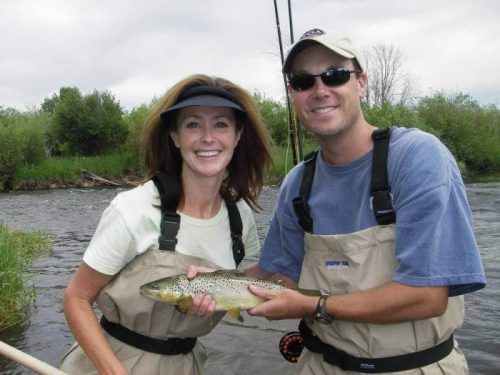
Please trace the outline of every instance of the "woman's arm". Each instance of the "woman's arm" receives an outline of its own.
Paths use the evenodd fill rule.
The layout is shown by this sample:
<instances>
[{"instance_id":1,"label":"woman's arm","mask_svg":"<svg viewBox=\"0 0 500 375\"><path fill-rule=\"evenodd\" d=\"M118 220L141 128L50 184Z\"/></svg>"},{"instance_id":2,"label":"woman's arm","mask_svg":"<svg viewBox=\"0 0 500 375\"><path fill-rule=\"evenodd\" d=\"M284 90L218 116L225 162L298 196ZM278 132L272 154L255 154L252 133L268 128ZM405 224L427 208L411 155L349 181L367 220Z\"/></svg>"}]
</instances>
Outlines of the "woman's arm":
<instances>
[{"instance_id":1,"label":"woman's arm","mask_svg":"<svg viewBox=\"0 0 500 375\"><path fill-rule=\"evenodd\" d=\"M108 342L102 333L99 323L93 309L93 304L99 292L110 280L112 276L103 274L95 270L82 261L65 291L63 301L63 307L65 316L68 324L75 338L101 375L108 374L128 374L127 372L115 355Z\"/></svg>"}]
</instances>

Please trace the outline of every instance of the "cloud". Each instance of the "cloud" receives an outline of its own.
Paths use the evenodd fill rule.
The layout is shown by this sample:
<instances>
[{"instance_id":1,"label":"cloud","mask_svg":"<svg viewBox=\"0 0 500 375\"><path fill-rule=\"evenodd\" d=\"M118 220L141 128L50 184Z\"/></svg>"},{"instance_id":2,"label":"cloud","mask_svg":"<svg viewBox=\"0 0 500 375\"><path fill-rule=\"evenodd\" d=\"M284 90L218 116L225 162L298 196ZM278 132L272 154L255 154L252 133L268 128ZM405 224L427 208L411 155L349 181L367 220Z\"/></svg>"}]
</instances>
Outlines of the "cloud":
<instances>
[{"instance_id":1,"label":"cloud","mask_svg":"<svg viewBox=\"0 0 500 375\"><path fill-rule=\"evenodd\" d=\"M234 81L251 92L257 90L268 96L280 99L284 96L283 78L280 73L280 53L273 1L265 0L241 1L213 0L186 0L182 1L146 0L139 2L131 0L74 0L70 1L46 0L42 3L34 0L0 2L1 23L0 106L23 108L36 106L64 86L76 86L84 93L99 90L109 90L127 110L150 101L153 97L161 95L172 85L189 74L200 73L219 75ZM291 2L295 40L304 30L319 26L346 30L366 48L380 42L397 46L406 57L406 68L416 76L424 94L433 90L452 90L467 93L484 103L499 103L495 88L500 87L500 75L496 70L496 63L500 61L500 24L497 20L500 4L493 0L453 0L407 2L392 0L297 0ZM280 27L285 50L290 42L287 1L276 1L279 7Z\"/></svg>"}]
</instances>

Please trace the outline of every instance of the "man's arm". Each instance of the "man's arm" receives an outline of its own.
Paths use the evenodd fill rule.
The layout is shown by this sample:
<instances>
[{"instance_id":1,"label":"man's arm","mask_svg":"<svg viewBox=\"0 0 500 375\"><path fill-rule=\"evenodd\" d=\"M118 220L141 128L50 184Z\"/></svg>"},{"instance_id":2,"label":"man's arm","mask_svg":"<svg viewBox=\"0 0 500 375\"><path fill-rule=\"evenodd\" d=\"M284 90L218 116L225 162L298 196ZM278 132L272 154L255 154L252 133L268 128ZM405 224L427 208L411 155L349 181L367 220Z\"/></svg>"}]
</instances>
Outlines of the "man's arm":
<instances>
[{"instance_id":1,"label":"man's arm","mask_svg":"<svg viewBox=\"0 0 500 375\"><path fill-rule=\"evenodd\" d=\"M376 323L381 324L420 320L442 315L446 311L448 298L448 287L417 287L391 282L373 289L354 293L338 295L331 295L327 300L325 306L327 313L336 319L353 322ZM269 300L264 303L250 310L249 315L266 317L271 320L310 317L314 314L318 298L303 295L296 291L288 290L281 292L271 291L251 286L250 290L255 294Z\"/></svg>"}]
</instances>

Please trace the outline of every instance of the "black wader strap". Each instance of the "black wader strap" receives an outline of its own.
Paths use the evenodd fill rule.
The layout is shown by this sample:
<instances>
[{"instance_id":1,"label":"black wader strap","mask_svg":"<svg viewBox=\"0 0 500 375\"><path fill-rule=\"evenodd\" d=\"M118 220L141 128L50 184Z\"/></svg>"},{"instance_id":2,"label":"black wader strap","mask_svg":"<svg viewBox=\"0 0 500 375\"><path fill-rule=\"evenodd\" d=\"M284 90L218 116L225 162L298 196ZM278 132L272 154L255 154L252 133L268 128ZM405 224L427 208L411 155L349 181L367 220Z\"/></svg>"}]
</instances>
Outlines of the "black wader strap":
<instances>
[{"instance_id":1,"label":"black wader strap","mask_svg":"<svg viewBox=\"0 0 500 375\"><path fill-rule=\"evenodd\" d=\"M177 208L180 198L181 190L178 178L176 175L159 171L152 178L159 192L161 203L161 216L159 246L159 250L175 251L175 247L177 243L177 236L180 225L180 216L177 212ZM231 233L233 256L237 267L244 257L245 253L244 245L242 239L243 226L240 214L238 209L236 203L226 201Z\"/></svg>"},{"instance_id":2,"label":"black wader strap","mask_svg":"<svg viewBox=\"0 0 500 375\"><path fill-rule=\"evenodd\" d=\"M245 256L245 250L244 245L242 239L242 235L243 227L241 217L238 209L236 203L226 201L226 205L228 212L231 233L233 256L237 267Z\"/></svg>"},{"instance_id":3,"label":"black wader strap","mask_svg":"<svg viewBox=\"0 0 500 375\"><path fill-rule=\"evenodd\" d=\"M372 170L370 191L371 195L371 205L377 221L379 225L386 225L396 222L396 215L393 204L393 199L390 186L388 182L387 165L391 128L384 128L382 129L376 129L372 134L372 138L374 142Z\"/></svg>"},{"instance_id":4,"label":"black wader strap","mask_svg":"<svg viewBox=\"0 0 500 375\"><path fill-rule=\"evenodd\" d=\"M302 336L304 346L312 352L322 354L325 362L338 367L345 371L351 371L365 373L379 373L404 371L423 367L436 362L444 358L450 354L453 348L454 344L453 334L445 341L431 348L416 352L391 357L375 358L361 358L352 356L343 351L339 350L332 346L324 343L316 336L314 336L303 319L298 326Z\"/></svg>"},{"instance_id":5,"label":"black wader strap","mask_svg":"<svg viewBox=\"0 0 500 375\"><path fill-rule=\"evenodd\" d=\"M303 176L299 192L299 196L292 200L295 212L298 217L299 224L305 232L312 233L313 231L313 221L310 216L308 204L307 204L310 194L314 177L316 161L318 151L315 151L305 156L304 161L304 169Z\"/></svg>"},{"instance_id":6,"label":"black wader strap","mask_svg":"<svg viewBox=\"0 0 500 375\"><path fill-rule=\"evenodd\" d=\"M175 251L175 247L177 242L177 235L180 225L180 217L176 212L180 197L181 192L178 177L173 174L169 174L159 170L152 178L160 194L161 206L161 213L162 211L160 227L159 250Z\"/></svg>"},{"instance_id":7,"label":"black wader strap","mask_svg":"<svg viewBox=\"0 0 500 375\"><path fill-rule=\"evenodd\" d=\"M109 334L120 341L126 344L147 352L164 355L170 355L187 354L191 352L195 345L197 340L196 338L171 338L164 340L157 339L143 335L128 329L119 324L108 321L104 315L101 318L100 323L103 329Z\"/></svg>"}]
</instances>

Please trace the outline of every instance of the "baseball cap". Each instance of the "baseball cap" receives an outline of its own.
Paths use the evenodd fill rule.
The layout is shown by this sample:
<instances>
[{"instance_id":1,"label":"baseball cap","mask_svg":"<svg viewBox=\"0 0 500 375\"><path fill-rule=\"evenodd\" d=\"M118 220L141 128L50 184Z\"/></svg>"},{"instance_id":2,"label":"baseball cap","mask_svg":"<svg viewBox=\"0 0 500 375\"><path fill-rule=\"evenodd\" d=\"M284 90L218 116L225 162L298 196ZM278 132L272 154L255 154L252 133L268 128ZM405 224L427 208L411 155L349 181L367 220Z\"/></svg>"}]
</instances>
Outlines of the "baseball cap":
<instances>
[{"instance_id":1,"label":"baseball cap","mask_svg":"<svg viewBox=\"0 0 500 375\"><path fill-rule=\"evenodd\" d=\"M282 69L283 73L289 73L291 64L298 53L310 46L315 44L319 44L344 57L350 59L355 59L363 72L365 68L365 62L362 53L358 51L351 39L342 32L316 28L308 31L303 34L298 41L293 44L288 51Z\"/></svg>"},{"instance_id":2,"label":"baseball cap","mask_svg":"<svg viewBox=\"0 0 500 375\"><path fill-rule=\"evenodd\" d=\"M179 110L179 109L191 106L218 107L225 107L234 109L245 113L245 111L235 95L234 95L229 91L223 88L209 85L202 85L198 86L192 87L184 91L173 106L169 108L160 115L163 123L167 125L175 111Z\"/></svg>"}]
</instances>

